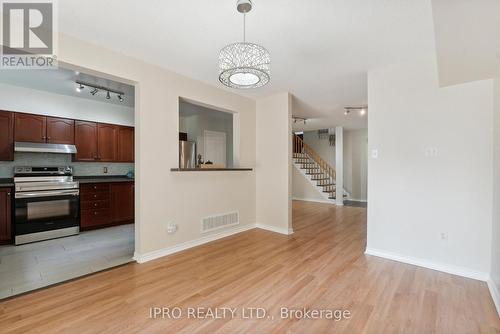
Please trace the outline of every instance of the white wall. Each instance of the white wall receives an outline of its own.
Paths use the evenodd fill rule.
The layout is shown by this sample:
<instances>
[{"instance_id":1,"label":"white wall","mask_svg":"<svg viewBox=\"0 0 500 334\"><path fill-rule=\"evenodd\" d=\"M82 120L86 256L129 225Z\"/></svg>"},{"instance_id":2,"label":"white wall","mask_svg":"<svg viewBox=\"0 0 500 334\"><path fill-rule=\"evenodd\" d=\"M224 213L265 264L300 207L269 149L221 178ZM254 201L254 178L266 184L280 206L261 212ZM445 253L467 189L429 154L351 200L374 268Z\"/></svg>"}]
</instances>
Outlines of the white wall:
<instances>
[{"instance_id":1,"label":"white wall","mask_svg":"<svg viewBox=\"0 0 500 334\"><path fill-rule=\"evenodd\" d=\"M131 126L134 126L134 108L82 98L59 94L11 85L3 84L0 83L0 110L4 110L46 115L99 122Z\"/></svg>"},{"instance_id":2,"label":"white wall","mask_svg":"<svg viewBox=\"0 0 500 334\"><path fill-rule=\"evenodd\" d=\"M282 93L257 100L256 107L256 123L257 131L256 138L257 152L256 175L257 179L256 194L257 211L256 215L258 224L269 226L282 233L287 233L291 232L292 162L292 155L291 138L292 134L291 123L291 99L289 93Z\"/></svg>"},{"instance_id":3,"label":"white wall","mask_svg":"<svg viewBox=\"0 0 500 334\"><path fill-rule=\"evenodd\" d=\"M65 35L59 35L59 61L83 67L80 71L136 85L136 106L135 110L136 130L136 234L136 251L139 258L147 253L161 255L174 246L199 239L208 235L200 232L200 218L210 215L238 211L240 215L240 227L249 226L255 222L255 172L170 172L169 169L178 165L179 97L184 98L219 107L225 110L232 110L240 114L240 161L242 166L255 167L255 101L174 73L164 69L82 41ZM170 235L166 233L166 226L170 222L178 225L177 233Z\"/></svg>"},{"instance_id":4,"label":"white wall","mask_svg":"<svg viewBox=\"0 0 500 334\"><path fill-rule=\"evenodd\" d=\"M368 169L368 240L367 251L375 251L418 263L431 264L438 268L478 278L486 278L491 268L492 192L492 149L493 80L481 81L444 88L438 88L437 70L434 59L402 65L398 65L370 71L368 77L368 92L370 111L368 116L369 150L378 149L378 159L370 158ZM427 148L437 148L438 156L425 156L434 151ZM443 232L448 237L444 240L440 237Z\"/></svg>"},{"instance_id":5,"label":"white wall","mask_svg":"<svg viewBox=\"0 0 500 334\"><path fill-rule=\"evenodd\" d=\"M500 77L495 79L494 86L494 90L495 98L494 102L495 106L494 117L494 145L493 149L494 161L493 169L494 173L493 180L493 220L492 243L491 279L496 286L497 300L497 308L500 315Z\"/></svg>"},{"instance_id":6,"label":"white wall","mask_svg":"<svg viewBox=\"0 0 500 334\"><path fill-rule=\"evenodd\" d=\"M292 197L294 200L317 201L325 202L325 199L321 195L317 187L316 187L307 179L305 175L294 166L293 165L292 172Z\"/></svg>"},{"instance_id":7,"label":"white wall","mask_svg":"<svg viewBox=\"0 0 500 334\"><path fill-rule=\"evenodd\" d=\"M330 146L328 135L327 135L320 139L317 131L304 131L303 138L304 142L311 147L314 151L320 155L323 160L330 164L330 166L335 167L335 146Z\"/></svg>"},{"instance_id":8,"label":"white wall","mask_svg":"<svg viewBox=\"0 0 500 334\"><path fill-rule=\"evenodd\" d=\"M367 201L367 185L368 155L368 129L362 129L360 130L344 130L344 155L343 159L344 167L344 187L351 195L352 199L356 200Z\"/></svg>"}]
</instances>

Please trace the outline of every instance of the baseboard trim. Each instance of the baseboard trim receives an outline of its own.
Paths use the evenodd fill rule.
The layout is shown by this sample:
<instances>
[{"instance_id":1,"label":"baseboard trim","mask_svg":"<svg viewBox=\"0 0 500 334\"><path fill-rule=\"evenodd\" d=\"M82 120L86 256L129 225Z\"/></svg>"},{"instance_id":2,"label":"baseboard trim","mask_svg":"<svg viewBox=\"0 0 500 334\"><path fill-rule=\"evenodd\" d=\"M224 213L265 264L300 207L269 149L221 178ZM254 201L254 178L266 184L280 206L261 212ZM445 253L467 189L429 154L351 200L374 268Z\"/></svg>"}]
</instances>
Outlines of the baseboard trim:
<instances>
[{"instance_id":1,"label":"baseboard trim","mask_svg":"<svg viewBox=\"0 0 500 334\"><path fill-rule=\"evenodd\" d=\"M313 202L328 204L336 204L332 202L333 201L323 199L319 199L301 198L293 197L292 200L302 201Z\"/></svg>"},{"instance_id":2,"label":"baseboard trim","mask_svg":"<svg viewBox=\"0 0 500 334\"><path fill-rule=\"evenodd\" d=\"M494 303L496 307L497 312L500 318L500 291L498 291L497 287L494 281L490 277L487 282L490 293L492 297Z\"/></svg>"},{"instance_id":3,"label":"baseboard trim","mask_svg":"<svg viewBox=\"0 0 500 334\"><path fill-rule=\"evenodd\" d=\"M143 263L163 257L169 255L214 241L223 238L253 229L256 227L255 224L249 224L247 225L234 227L218 233L207 235L197 239L178 244L174 246L168 247L154 251L150 252L144 254L134 253L134 260L139 263Z\"/></svg>"},{"instance_id":4,"label":"baseboard trim","mask_svg":"<svg viewBox=\"0 0 500 334\"><path fill-rule=\"evenodd\" d=\"M451 274L464 277L478 280L487 282L489 279L489 274L487 273L475 271L467 268L428 261L428 260L411 257L406 256L398 254L375 249L371 248L366 248L365 254L369 255L388 259L417 266L426 268Z\"/></svg>"},{"instance_id":5,"label":"baseboard trim","mask_svg":"<svg viewBox=\"0 0 500 334\"><path fill-rule=\"evenodd\" d=\"M348 198L344 200L356 202L367 203L367 200L357 199Z\"/></svg>"},{"instance_id":6,"label":"baseboard trim","mask_svg":"<svg viewBox=\"0 0 500 334\"><path fill-rule=\"evenodd\" d=\"M257 223L256 225L255 223L255 227L261 229L277 233L285 235L290 235L294 233L293 230L293 228L287 228L289 229L283 228L281 228L269 225Z\"/></svg>"}]
</instances>

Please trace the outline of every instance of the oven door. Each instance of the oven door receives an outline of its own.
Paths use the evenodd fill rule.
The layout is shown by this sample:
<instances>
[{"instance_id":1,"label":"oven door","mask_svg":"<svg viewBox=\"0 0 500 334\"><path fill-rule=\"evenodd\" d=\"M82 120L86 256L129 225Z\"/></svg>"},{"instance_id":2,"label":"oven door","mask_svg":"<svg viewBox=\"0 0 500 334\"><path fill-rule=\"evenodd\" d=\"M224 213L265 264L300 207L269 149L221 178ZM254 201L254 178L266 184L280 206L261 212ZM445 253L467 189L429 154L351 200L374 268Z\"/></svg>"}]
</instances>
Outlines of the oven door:
<instances>
[{"instance_id":1,"label":"oven door","mask_svg":"<svg viewBox=\"0 0 500 334\"><path fill-rule=\"evenodd\" d=\"M79 226L79 189L71 189L69 190L55 190L45 191L23 192L15 193L15 234L20 235Z\"/></svg>"}]
</instances>

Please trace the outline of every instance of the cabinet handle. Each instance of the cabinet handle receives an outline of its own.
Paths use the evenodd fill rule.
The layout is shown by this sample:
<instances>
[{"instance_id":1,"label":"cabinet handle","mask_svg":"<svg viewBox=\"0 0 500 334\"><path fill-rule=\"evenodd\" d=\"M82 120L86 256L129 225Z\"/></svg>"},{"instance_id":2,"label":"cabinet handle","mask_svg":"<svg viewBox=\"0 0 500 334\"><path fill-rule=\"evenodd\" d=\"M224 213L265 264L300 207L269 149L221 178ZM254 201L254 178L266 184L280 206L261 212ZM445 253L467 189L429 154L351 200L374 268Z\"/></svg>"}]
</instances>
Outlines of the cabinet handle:
<instances>
[{"instance_id":1,"label":"cabinet handle","mask_svg":"<svg viewBox=\"0 0 500 334\"><path fill-rule=\"evenodd\" d=\"M97 203L94 203L94 207L97 207L98 206Z\"/></svg>"},{"instance_id":2,"label":"cabinet handle","mask_svg":"<svg viewBox=\"0 0 500 334\"><path fill-rule=\"evenodd\" d=\"M97 186L92 187L95 189L97 189Z\"/></svg>"},{"instance_id":3,"label":"cabinet handle","mask_svg":"<svg viewBox=\"0 0 500 334\"><path fill-rule=\"evenodd\" d=\"M97 196L98 195L94 194L94 198L97 198Z\"/></svg>"},{"instance_id":4,"label":"cabinet handle","mask_svg":"<svg viewBox=\"0 0 500 334\"><path fill-rule=\"evenodd\" d=\"M98 215L98 212L94 212L94 215Z\"/></svg>"},{"instance_id":5,"label":"cabinet handle","mask_svg":"<svg viewBox=\"0 0 500 334\"><path fill-rule=\"evenodd\" d=\"M11 193L9 192L8 191L7 196L11 196Z\"/></svg>"},{"instance_id":6,"label":"cabinet handle","mask_svg":"<svg viewBox=\"0 0 500 334\"><path fill-rule=\"evenodd\" d=\"M42 136L42 139L45 139L43 140L47 139L46 136Z\"/></svg>"},{"instance_id":7,"label":"cabinet handle","mask_svg":"<svg viewBox=\"0 0 500 334\"><path fill-rule=\"evenodd\" d=\"M50 137L45 138L48 140L49 140L52 138Z\"/></svg>"}]
</instances>

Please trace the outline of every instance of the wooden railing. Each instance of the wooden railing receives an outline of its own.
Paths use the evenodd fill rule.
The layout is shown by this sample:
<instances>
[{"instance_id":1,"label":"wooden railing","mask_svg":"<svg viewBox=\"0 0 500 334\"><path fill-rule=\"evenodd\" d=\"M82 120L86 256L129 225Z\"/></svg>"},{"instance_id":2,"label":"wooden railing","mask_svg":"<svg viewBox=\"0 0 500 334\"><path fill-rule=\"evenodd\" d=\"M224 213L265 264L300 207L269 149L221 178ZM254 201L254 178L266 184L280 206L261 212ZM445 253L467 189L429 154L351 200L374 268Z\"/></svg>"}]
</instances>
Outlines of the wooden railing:
<instances>
[{"instance_id":1,"label":"wooden railing","mask_svg":"<svg viewBox=\"0 0 500 334\"><path fill-rule=\"evenodd\" d=\"M294 134L293 137L293 153L305 153L316 162L321 169L335 182L336 177L336 173L335 169L328 163L324 160L308 145L298 136Z\"/></svg>"}]
</instances>

